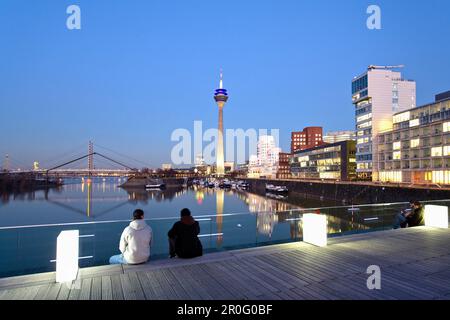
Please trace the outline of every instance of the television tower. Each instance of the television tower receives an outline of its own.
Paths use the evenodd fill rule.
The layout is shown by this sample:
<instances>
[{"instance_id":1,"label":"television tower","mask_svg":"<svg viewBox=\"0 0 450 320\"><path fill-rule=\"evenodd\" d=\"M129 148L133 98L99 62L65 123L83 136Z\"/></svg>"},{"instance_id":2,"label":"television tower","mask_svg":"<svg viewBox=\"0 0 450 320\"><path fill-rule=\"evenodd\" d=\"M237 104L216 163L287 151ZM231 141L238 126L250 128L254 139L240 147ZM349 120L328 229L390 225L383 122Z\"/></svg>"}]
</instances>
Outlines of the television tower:
<instances>
[{"instance_id":1,"label":"television tower","mask_svg":"<svg viewBox=\"0 0 450 320\"><path fill-rule=\"evenodd\" d=\"M220 75L219 89L215 90L214 98L219 109L218 130L218 137L216 153L216 172L217 176L224 176L225 172L224 165L224 153L223 130L223 108L228 100L228 95L227 90L223 88L223 74L221 70Z\"/></svg>"}]
</instances>

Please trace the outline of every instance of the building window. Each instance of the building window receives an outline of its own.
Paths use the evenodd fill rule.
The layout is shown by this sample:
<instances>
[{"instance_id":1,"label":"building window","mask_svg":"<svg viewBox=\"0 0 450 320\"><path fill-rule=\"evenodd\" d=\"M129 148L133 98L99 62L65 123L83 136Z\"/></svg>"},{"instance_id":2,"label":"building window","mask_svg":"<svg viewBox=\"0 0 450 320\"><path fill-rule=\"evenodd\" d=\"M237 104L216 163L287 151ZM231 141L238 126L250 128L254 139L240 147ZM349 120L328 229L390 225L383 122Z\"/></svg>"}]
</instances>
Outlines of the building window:
<instances>
[{"instance_id":1,"label":"building window","mask_svg":"<svg viewBox=\"0 0 450 320\"><path fill-rule=\"evenodd\" d=\"M411 127L419 126L420 124L420 120L418 119L412 119L414 120L410 120L409 125Z\"/></svg>"},{"instance_id":2,"label":"building window","mask_svg":"<svg viewBox=\"0 0 450 320\"><path fill-rule=\"evenodd\" d=\"M443 153L442 147L433 147L431 150L431 156L434 157L438 157L442 156L442 152Z\"/></svg>"},{"instance_id":3,"label":"building window","mask_svg":"<svg viewBox=\"0 0 450 320\"><path fill-rule=\"evenodd\" d=\"M443 132L449 132L450 130L450 122L445 122L447 123L443 123Z\"/></svg>"},{"instance_id":4,"label":"building window","mask_svg":"<svg viewBox=\"0 0 450 320\"><path fill-rule=\"evenodd\" d=\"M382 171L380 172L379 173L379 180L382 182L402 182L402 172L400 171Z\"/></svg>"},{"instance_id":5,"label":"building window","mask_svg":"<svg viewBox=\"0 0 450 320\"><path fill-rule=\"evenodd\" d=\"M419 147L420 143L420 139L412 139L410 143L410 147L413 148L415 148Z\"/></svg>"},{"instance_id":6,"label":"building window","mask_svg":"<svg viewBox=\"0 0 450 320\"><path fill-rule=\"evenodd\" d=\"M393 116L393 122L394 124L410 120L410 111L399 114Z\"/></svg>"},{"instance_id":7,"label":"building window","mask_svg":"<svg viewBox=\"0 0 450 320\"><path fill-rule=\"evenodd\" d=\"M443 156L450 156L450 146L444 146L443 149Z\"/></svg>"},{"instance_id":8,"label":"building window","mask_svg":"<svg viewBox=\"0 0 450 320\"><path fill-rule=\"evenodd\" d=\"M401 160L401 153L400 151L396 151L394 152L393 153L393 159L396 160Z\"/></svg>"},{"instance_id":9,"label":"building window","mask_svg":"<svg viewBox=\"0 0 450 320\"><path fill-rule=\"evenodd\" d=\"M450 171L433 171L432 174L432 181L433 183L444 184L450 184Z\"/></svg>"},{"instance_id":10,"label":"building window","mask_svg":"<svg viewBox=\"0 0 450 320\"><path fill-rule=\"evenodd\" d=\"M393 145L393 150L400 150L401 148L401 143L399 140L398 142L394 142Z\"/></svg>"}]
</instances>

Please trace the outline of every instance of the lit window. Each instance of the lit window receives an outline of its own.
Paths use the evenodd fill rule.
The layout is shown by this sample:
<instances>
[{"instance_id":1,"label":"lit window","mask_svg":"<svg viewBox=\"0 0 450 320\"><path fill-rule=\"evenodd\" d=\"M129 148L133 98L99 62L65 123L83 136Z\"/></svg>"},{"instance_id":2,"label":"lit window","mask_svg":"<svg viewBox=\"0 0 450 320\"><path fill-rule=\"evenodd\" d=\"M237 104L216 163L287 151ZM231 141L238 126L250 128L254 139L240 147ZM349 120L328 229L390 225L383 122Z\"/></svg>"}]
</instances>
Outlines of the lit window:
<instances>
[{"instance_id":1,"label":"lit window","mask_svg":"<svg viewBox=\"0 0 450 320\"><path fill-rule=\"evenodd\" d=\"M450 146L444 146L443 149L443 156L449 156L450 154Z\"/></svg>"},{"instance_id":2,"label":"lit window","mask_svg":"<svg viewBox=\"0 0 450 320\"><path fill-rule=\"evenodd\" d=\"M396 160L400 160L401 158L401 153L400 151L397 151L393 152L393 159Z\"/></svg>"},{"instance_id":3,"label":"lit window","mask_svg":"<svg viewBox=\"0 0 450 320\"><path fill-rule=\"evenodd\" d=\"M445 122L447 123L443 123L443 132L449 132L450 130L450 122Z\"/></svg>"},{"instance_id":4,"label":"lit window","mask_svg":"<svg viewBox=\"0 0 450 320\"><path fill-rule=\"evenodd\" d=\"M444 148L440 147L433 147L431 151L432 157L438 157L442 156L443 151L442 149Z\"/></svg>"},{"instance_id":5,"label":"lit window","mask_svg":"<svg viewBox=\"0 0 450 320\"><path fill-rule=\"evenodd\" d=\"M412 148L416 148L420 146L420 139L412 139L410 143L410 147Z\"/></svg>"},{"instance_id":6,"label":"lit window","mask_svg":"<svg viewBox=\"0 0 450 320\"><path fill-rule=\"evenodd\" d=\"M401 143L399 140L398 142L394 142L393 145L393 150L400 150L401 148Z\"/></svg>"},{"instance_id":7,"label":"lit window","mask_svg":"<svg viewBox=\"0 0 450 320\"><path fill-rule=\"evenodd\" d=\"M400 122L409 121L410 119L410 111L399 114L393 116L393 123L395 124Z\"/></svg>"},{"instance_id":8,"label":"lit window","mask_svg":"<svg viewBox=\"0 0 450 320\"><path fill-rule=\"evenodd\" d=\"M372 113L371 113L358 117L357 118L357 122L359 122L371 119L372 117Z\"/></svg>"},{"instance_id":9,"label":"lit window","mask_svg":"<svg viewBox=\"0 0 450 320\"><path fill-rule=\"evenodd\" d=\"M420 120L418 119L412 119L414 120L410 120L409 125L410 127L414 127L420 125Z\"/></svg>"}]
</instances>

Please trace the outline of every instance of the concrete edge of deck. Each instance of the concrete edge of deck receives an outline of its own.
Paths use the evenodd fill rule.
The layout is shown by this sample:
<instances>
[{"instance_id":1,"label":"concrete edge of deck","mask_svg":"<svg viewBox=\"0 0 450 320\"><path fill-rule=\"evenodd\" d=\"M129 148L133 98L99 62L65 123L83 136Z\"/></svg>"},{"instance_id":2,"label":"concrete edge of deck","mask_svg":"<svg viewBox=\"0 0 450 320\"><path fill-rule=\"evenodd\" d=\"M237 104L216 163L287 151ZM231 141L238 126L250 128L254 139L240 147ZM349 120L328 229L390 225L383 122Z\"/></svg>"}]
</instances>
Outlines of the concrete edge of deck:
<instances>
[{"instance_id":1,"label":"concrete edge of deck","mask_svg":"<svg viewBox=\"0 0 450 320\"><path fill-rule=\"evenodd\" d=\"M210 253L194 259L166 259L153 261L140 265L107 265L83 268L80 268L79 275L80 279L89 278L134 272L147 271L166 268L200 264L210 262L215 262L235 258L263 254L280 251L280 249L305 248L312 245L302 242L291 242L287 243L240 249ZM41 273L2 278L0 278L0 289L4 289L24 287L34 285L41 285L55 282L56 272ZM404 234L405 231L411 234L429 228L427 227L418 227L418 228L391 230L386 230L345 235L334 237L328 239L329 246L373 238L383 237L387 235L393 236L393 233Z\"/></svg>"}]
</instances>

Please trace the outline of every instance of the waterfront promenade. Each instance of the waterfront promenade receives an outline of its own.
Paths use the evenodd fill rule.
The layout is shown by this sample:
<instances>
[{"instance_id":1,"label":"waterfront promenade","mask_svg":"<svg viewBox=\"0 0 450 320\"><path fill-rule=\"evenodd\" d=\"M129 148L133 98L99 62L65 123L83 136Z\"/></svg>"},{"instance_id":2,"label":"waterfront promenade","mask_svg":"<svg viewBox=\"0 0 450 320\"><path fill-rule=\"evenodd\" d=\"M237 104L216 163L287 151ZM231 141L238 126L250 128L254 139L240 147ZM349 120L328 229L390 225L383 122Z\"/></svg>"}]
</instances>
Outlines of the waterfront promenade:
<instances>
[{"instance_id":1,"label":"waterfront promenade","mask_svg":"<svg viewBox=\"0 0 450 320\"><path fill-rule=\"evenodd\" d=\"M200 258L192 260L177 259L156 261L141 266L106 266L81 269L79 283L71 288L54 282L55 274L51 273L0 279L0 299L47 299L54 300L89 299L93 300L102 299L175 299L180 300L203 299L248 299L252 300L281 299L314 299L450 299L450 229L437 229L425 227L375 232L331 238L327 247L321 248L301 242L208 254ZM381 269L381 290L368 290L366 283L369 276L366 271L370 265L378 265Z\"/></svg>"}]
</instances>

